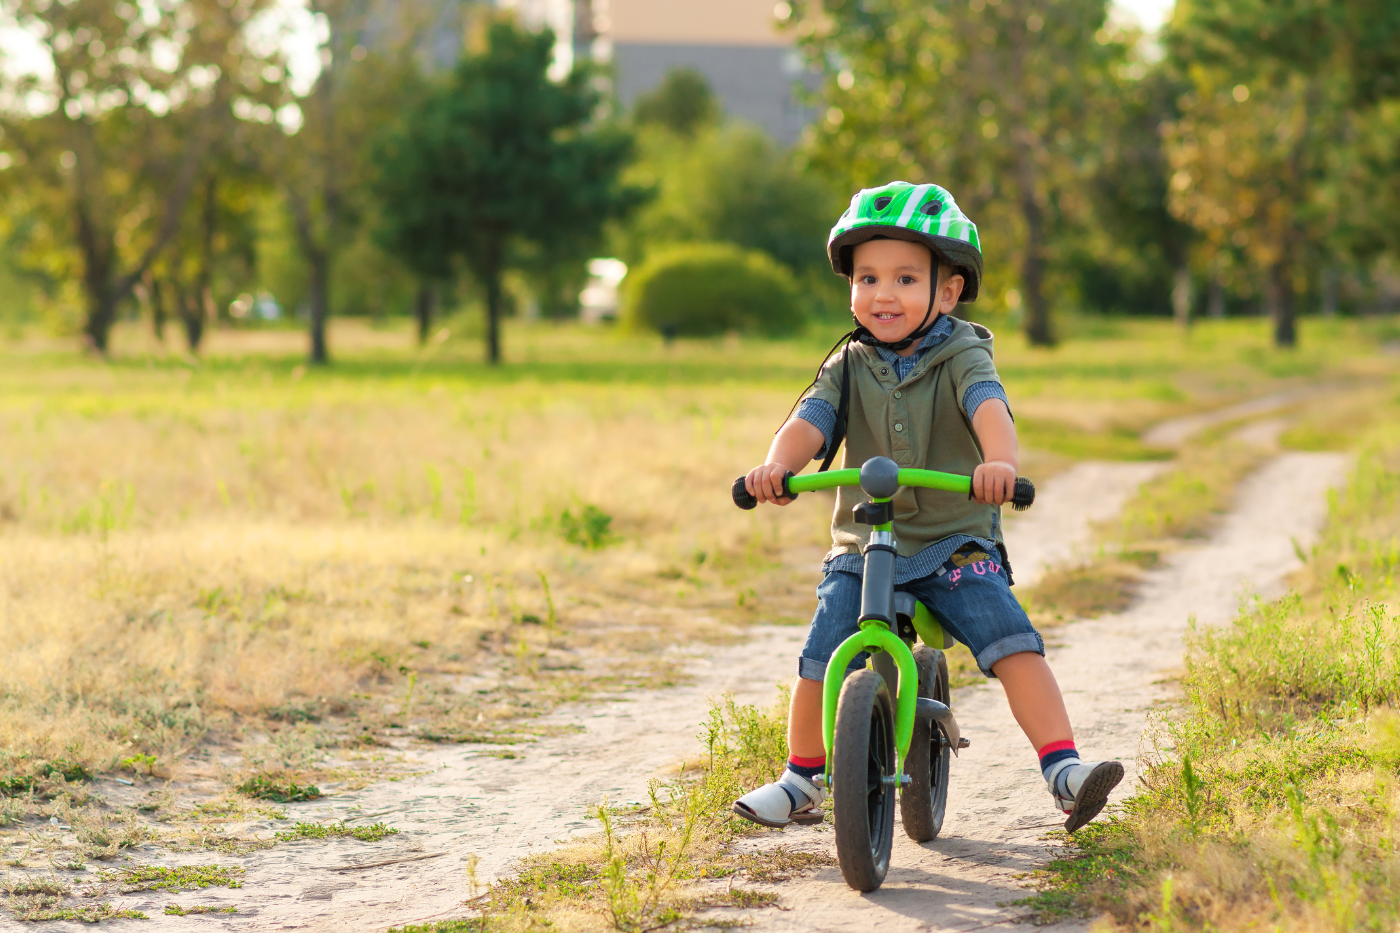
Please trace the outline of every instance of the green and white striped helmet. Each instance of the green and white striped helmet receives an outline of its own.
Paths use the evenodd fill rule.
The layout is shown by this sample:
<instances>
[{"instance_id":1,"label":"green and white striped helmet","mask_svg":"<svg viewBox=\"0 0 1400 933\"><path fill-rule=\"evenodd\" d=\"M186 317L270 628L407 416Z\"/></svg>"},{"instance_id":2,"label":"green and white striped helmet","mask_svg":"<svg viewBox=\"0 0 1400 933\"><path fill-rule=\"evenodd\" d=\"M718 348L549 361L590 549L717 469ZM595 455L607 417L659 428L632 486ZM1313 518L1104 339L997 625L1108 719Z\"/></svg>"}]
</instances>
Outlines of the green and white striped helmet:
<instances>
[{"instance_id":1,"label":"green and white striped helmet","mask_svg":"<svg viewBox=\"0 0 1400 933\"><path fill-rule=\"evenodd\" d=\"M960 209L948 190L933 184L914 185L900 180L877 188L863 189L852 198L850 205L831 231L828 242L828 253L834 271L849 278L852 271L852 253L856 245L879 237L917 242L927 246L939 260L955 267L965 280L960 302L971 302L976 299L982 275L982 255L976 226Z\"/></svg>"}]
</instances>

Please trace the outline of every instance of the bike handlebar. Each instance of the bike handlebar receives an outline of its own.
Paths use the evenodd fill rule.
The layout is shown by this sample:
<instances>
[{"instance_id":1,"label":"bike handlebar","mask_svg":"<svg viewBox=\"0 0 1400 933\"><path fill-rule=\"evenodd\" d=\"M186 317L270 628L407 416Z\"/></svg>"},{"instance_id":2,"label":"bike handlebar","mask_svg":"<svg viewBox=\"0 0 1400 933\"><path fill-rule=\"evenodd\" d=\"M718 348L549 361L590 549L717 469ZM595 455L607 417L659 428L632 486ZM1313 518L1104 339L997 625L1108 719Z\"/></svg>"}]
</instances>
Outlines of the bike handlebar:
<instances>
[{"instance_id":1,"label":"bike handlebar","mask_svg":"<svg viewBox=\"0 0 1400 933\"><path fill-rule=\"evenodd\" d=\"M785 475L783 484L784 494L795 499L799 493L829 488L860 485L860 469L851 468L797 476L790 471ZM916 469L899 469L898 475L899 486L935 489L971 495L971 476ZM1020 511L1029 508L1035 500L1035 487L1029 479L1017 477L1011 502L1013 509ZM750 510L758 506L758 499L747 492L744 476L734 480L731 491L735 505L742 509Z\"/></svg>"}]
</instances>

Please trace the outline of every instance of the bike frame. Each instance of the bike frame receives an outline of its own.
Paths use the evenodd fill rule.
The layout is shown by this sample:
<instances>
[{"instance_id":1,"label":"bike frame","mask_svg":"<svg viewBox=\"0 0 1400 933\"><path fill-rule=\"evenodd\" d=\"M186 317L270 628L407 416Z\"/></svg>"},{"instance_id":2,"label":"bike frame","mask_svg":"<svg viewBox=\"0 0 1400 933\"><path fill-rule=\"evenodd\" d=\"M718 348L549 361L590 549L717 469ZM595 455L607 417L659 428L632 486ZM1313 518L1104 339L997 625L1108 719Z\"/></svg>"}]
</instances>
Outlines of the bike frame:
<instances>
[{"instance_id":1,"label":"bike frame","mask_svg":"<svg viewBox=\"0 0 1400 933\"><path fill-rule=\"evenodd\" d=\"M909 642L895 633L893 569L893 522L872 525L871 544L879 543L878 551L889 553L887 572L863 574L861 630L841 643L829 660L823 683L823 741L827 759L827 779L829 783L838 702L849 662L862 652L886 652L894 662L898 672L895 712L896 774L902 776L914 729L918 696L918 674ZM900 486L936 489L965 494L971 493L970 476L915 469L899 469L897 478ZM785 487L794 494L829 488L860 485L860 469L846 469L789 477ZM916 633L931 647L942 648L946 643L942 630L922 603L917 603L913 624ZM892 497L871 497L875 506L890 502ZM872 547L869 543L863 553L869 567Z\"/></svg>"}]
</instances>

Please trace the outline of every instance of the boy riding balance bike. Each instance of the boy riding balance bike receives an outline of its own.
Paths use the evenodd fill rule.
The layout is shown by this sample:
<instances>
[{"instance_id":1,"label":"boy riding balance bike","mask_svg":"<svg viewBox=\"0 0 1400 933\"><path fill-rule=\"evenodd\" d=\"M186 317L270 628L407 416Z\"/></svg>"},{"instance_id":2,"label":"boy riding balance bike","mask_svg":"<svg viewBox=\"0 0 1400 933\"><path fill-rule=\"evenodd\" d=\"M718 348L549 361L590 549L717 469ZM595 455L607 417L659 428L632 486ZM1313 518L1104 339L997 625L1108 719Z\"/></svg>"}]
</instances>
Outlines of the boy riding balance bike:
<instances>
[{"instance_id":1,"label":"boy riding balance bike","mask_svg":"<svg viewBox=\"0 0 1400 933\"><path fill-rule=\"evenodd\" d=\"M735 814L766 826L819 823L828 786L834 794L838 855L845 880L862 891L879 887L887 868L892 832L894 787L901 785L904 829L919 842L933 838L941 827L950 753L963 744L949 708L944 633L968 646L983 674L1001 680L1013 715L1038 754L1046 785L1071 832L1095 818L1124 774L1119 761L1082 762L1057 682L1044 658L1044 642L1011 592L1012 576L1002 536L1000 505L1029 506L1034 488L1017 477L1017 438L1008 400L993 364L991 332L949 315L959 302L975 301L982 279L982 256L976 228L943 187L894 182L857 193L827 240L832 269L849 280L855 329L843 337L774 439L765 462L734 483L735 503L788 505L802 491L836 487L838 493L816 609L791 694L788 768L778 780L743 795L733 806ZM824 459L818 474L793 475L816 458ZM843 470L827 470L844 444ZM917 633L925 645L909 649Z\"/></svg>"}]
</instances>

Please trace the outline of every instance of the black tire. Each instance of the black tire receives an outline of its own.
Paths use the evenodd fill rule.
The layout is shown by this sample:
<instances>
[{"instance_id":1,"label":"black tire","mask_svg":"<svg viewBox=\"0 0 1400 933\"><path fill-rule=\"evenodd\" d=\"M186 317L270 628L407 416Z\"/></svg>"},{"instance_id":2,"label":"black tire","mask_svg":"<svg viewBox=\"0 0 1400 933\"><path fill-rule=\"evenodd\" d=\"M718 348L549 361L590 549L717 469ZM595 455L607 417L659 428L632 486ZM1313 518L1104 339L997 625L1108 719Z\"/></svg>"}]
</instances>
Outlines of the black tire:
<instances>
[{"instance_id":1,"label":"black tire","mask_svg":"<svg viewBox=\"0 0 1400 933\"><path fill-rule=\"evenodd\" d=\"M896 779L895 772L894 709L884 678L870 669L854 672L845 680L838 703L832 767L835 835L839 866L846 882L853 888L866 893L879 887L888 869L892 845Z\"/></svg>"},{"instance_id":2,"label":"black tire","mask_svg":"<svg viewBox=\"0 0 1400 933\"><path fill-rule=\"evenodd\" d=\"M951 750L937 725L930 720L916 720L909 753L904 764L911 782L900 793L901 820L906 834L916 842L930 841L940 833L946 809ZM950 700L949 682L945 657L942 651L921 645L912 651L919 674L919 696L933 699L948 704Z\"/></svg>"}]
</instances>

